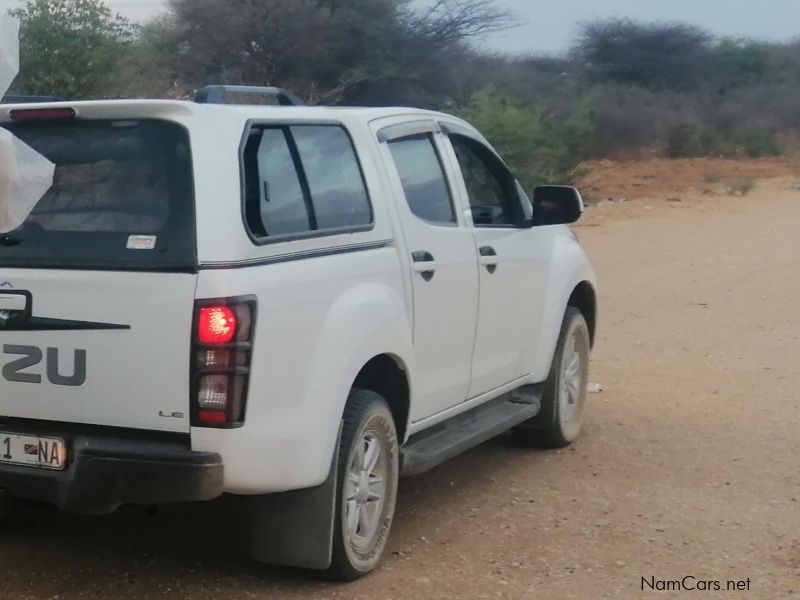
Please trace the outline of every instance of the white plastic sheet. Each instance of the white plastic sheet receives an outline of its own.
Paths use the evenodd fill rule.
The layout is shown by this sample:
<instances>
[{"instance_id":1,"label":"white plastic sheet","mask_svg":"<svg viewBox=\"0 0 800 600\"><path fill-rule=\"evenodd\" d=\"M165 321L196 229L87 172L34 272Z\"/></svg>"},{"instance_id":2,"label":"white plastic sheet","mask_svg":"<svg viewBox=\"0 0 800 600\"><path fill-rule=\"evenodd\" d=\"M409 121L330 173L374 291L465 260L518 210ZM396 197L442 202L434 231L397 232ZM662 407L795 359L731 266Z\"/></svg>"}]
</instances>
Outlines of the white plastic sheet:
<instances>
[{"instance_id":1,"label":"white plastic sheet","mask_svg":"<svg viewBox=\"0 0 800 600\"><path fill-rule=\"evenodd\" d=\"M53 182L55 165L5 129L0 128L0 233L8 233L23 224L41 198L47 193ZM19 45L18 41L19 25L16 20L0 14L0 98L4 95L19 70Z\"/></svg>"},{"instance_id":2,"label":"white plastic sheet","mask_svg":"<svg viewBox=\"0 0 800 600\"><path fill-rule=\"evenodd\" d=\"M10 232L22 225L40 200L52 186L55 168L54 164L6 130L0 128L0 233Z\"/></svg>"},{"instance_id":3,"label":"white plastic sheet","mask_svg":"<svg viewBox=\"0 0 800 600\"><path fill-rule=\"evenodd\" d=\"M17 20L0 14L0 99L9 88L19 69L19 46L18 42L19 24Z\"/></svg>"}]
</instances>

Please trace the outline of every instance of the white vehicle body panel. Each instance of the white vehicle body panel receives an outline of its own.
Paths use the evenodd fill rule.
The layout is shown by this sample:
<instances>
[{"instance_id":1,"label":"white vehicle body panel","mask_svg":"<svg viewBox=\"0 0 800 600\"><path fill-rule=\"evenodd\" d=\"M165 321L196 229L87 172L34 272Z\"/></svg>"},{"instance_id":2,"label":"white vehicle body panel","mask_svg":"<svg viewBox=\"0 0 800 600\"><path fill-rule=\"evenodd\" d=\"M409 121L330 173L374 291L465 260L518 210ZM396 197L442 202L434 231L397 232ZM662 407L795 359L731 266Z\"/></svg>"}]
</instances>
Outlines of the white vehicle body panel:
<instances>
[{"instance_id":1,"label":"white vehicle body panel","mask_svg":"<svg viewBox=\"0 0 800 600\"><path fill-rule=\"evenodd\" d=\"M238 493L261 493L320 484L327 474L338 430L328 426L339 421L348 392L361 368L373 357L387 352L403 363L413 356L397 249L389 245L375 249L239 269L201 271L197 296L218 298L221 288L228 295L256 294L259 299L256 341L254 349L246 423L241 429L223 430L196 428L192 431L192 449L219 452L225 460L226 490Z\"/></svg>"},{"instance_id":2,"label":"white vehicle body panel","mask_svg":"<svg viewBox=\"0 0 800 600\"><path fill-rule=\"evenodd\" d=\"M445 115L407 109L355 109L205 106L179 102L113 101L46 105L74 107L80 118L103 119L159 118L179 123L188 130L192 147L197 228L197 274L26 270L0 269L0 278L35 294L35 312L47 317L131 325L131 330L86 332L22 332L2 335L17 344L87 350L87 381L84 387L68 388L0 382L0 416L190 434L192 450L219 453L224 461L224 491L239 494L262 494L310 487L321 483L328 473L346 398L360 370L374 357L387 354L404 373L409 386L409 422L397 424L408 436L524 384L538 383L547 378L564 312L574 288L583 281L595 286L595 278L581 247L565 226L496 230L473 228L455 157L443 135L437 136L459 215L458 228L438 228L422 222L409 212L390 154L375 134L381 127L420 119L455 120ZM372 204L375 225L369 230L257 245L250 239L243 223L240 151L249 123L338 124L346 128L356 149ZM192 318L195 300L255 296L257 313L245 424L236 430L189 427ZM419 249L434 253L439 270L430 285L415 271L410 256ZM479 259L478 248L490 244L498 251L498 271L491 276Z\"/></svg>"},{"instance_id":3,"label":"white vehicle body panel","mask_svg":"<svg viewBox=\"0 0 800 600\"><path fill-rule=\"evenodd\" d=\"M391 183L394 201L406 246L406 267L413 294L413 333L415 376L415 399L410 412L411 423L422 420L462 403L467 399L472 367L473 346L478 308L478 268L475 244L454 194L453 200L458 221L455 226L438 225L426 222L413 214L406 200L404 191L387 144L381 143L382 161L387 167L387 180ZM370 124L374 133L399 122L396 118L375 120ZM407 258L417 252L430 254L434 260L430 263L415 263ZM434 142L441 156L446 152L442 135L435 135ZM442 161L445 174L452 179L454 173L448 169L448 162ZM423 275L423 269L434 269L432 277L427 280Z\"/></svg>"},{"instance_id":4,"label":"white vehicle body panel","mask_svg":"<svg viewBox=\"0 0 800 600\"><path fill-rule=\"evenodd\" d=\"M20 357L14 347L39 348L44 356L41 362L20 371L19 375L35 376L41 383L8 381L8 375L3 379L0 414L22 418L161 431L188 432L189 379L175 374L187 372L189 361L188 349L191 332L191 309L195 293L196 275L174 274L0 269L0 280L14 286L0 291L0 299L13 290L28 290L32 295L34 317L122 326L118 329L47 331L11 331L2 333L3 364ZM58 348L60 374L67 377L76 373L75 352L85 351L85 381L79 385L54 385L46 376L48 348Z\"/></svg>"}]
</instances>

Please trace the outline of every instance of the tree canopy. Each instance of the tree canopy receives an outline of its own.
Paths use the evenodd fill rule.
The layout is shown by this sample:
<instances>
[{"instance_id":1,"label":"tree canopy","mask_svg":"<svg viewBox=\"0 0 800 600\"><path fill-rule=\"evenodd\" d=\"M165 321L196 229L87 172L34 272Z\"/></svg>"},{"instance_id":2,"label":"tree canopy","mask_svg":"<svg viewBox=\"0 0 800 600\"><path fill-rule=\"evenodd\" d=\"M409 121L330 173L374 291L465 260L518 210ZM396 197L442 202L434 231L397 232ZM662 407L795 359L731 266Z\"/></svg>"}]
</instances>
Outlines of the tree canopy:
<instances>
[{"instance_id":1,"label":"tree canopy","mask_svg":"<svg viewBox=\"0 0 800 600\"><path fill-rule=\"evenodd\" d=\"M621 82L653 89L664 89L685 88L696 84L705 74L711 48L712 36L698 27L681 23L658 23L644 24L628 19L613 19L589 22L582 25L573 51L575 59L582 63L592 75L600 79Z\"/></svg>"},{"instance_id":2,"label":"tree canopy","mask_svg":"<svg viewBox=\"0 0 800 600\"><path fill-rule=\"evenodd\" d=\"M29 0L20 8L9 13L20 20L20 72L13 89L34 95L62 96L72 98L87 98L112 95L119 82L119 65L135 38L136 30L127 20L113 13L102 0Z\"/></svg>"},{"instance_id":3,"label":"tree canopy","mask_svg":"<svg viewBox=\"0 0 800 600\"><path fill-rule=\"evenodd\" d=\"M402 96L414 87L419 98L440 93L441 77L431 77L431 70L439 68L446 77L445 60L460 50L463 42L477 35L504 27L509 22L504 13L495 9L491 0L439 0L424 11L415 10L407 0L229 0L169 0L169 18L149 27L144 39L157 48L161 66L172 73L179 86L189 91L210 82L231 84L278 85L291 88L311 102L359 101L366 95Z\"/></svg>"}]
</instances>

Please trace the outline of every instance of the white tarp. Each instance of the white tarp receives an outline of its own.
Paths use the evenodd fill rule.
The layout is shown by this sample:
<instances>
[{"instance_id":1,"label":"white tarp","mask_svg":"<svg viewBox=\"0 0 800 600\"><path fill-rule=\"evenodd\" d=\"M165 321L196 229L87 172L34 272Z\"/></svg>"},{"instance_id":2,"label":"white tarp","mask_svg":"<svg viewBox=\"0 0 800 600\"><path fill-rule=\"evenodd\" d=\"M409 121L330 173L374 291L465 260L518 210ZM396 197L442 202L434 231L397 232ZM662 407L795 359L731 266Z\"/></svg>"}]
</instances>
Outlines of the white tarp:
<instances>
[{"instance_id":1,"label":"white tarp","mask_svg":"<svg viewBox=\"0 0 800 600\"><path fill-rule=\"evenodd\" d=\"M54 174L54 164L6 130L0 128L0 233L6 233L14 230L23 224L36 205L52 186Z\"/></svg>"},{"instance_id":2,"label":"white tarp","mask_svg":"<svg viewBox=\"0 0 800 600\"><path fill-rule=\"evenodd\" d=\"M54 164L4 129L0 128L0 234L12 231L22 225L39 201L52 186L55 168ZM15 20L0 13L0 99L4 95L19 70L19 45L18 41L19 23Z\"/></svg>"},{"instance_id":3,"label":"white tarp","mask_svg":"<svg viewBox=\"0 0 800 600\"><path fill-rule=\"evenodd\" d=\"M19 45L18 41L19 27L19 22L15 19L0 14L0 99L9 88L19 69Z\"/></svg>"}]
</instances>

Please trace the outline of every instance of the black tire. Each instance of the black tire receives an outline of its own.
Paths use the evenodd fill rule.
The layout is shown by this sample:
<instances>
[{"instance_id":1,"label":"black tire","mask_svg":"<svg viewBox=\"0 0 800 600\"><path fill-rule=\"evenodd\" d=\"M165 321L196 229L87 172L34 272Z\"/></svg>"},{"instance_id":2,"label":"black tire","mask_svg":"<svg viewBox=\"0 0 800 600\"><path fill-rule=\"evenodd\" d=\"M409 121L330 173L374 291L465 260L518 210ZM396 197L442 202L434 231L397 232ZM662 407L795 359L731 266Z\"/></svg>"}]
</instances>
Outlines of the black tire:
<instances>
[{"instance_id":1,"label":"black tire","mask_svg":"<svg viewBox=\"0 0 800 600\"><path fill-rule=\"evenodd\" d=\"M380 395L368 390L353 389L344 412L338 465L337 502L335 516L332 564L328 574L339 580L352 581L364 576L376 568L386 547L395 511L399 473L399 445L395 424L387 402ZM374 499L370 502L371 493L382 488L376 483L379 477L384 478L383 499L378 507ZM373 469L367 463L373 443L378 444L380 455L375 458ZM362 513L365 521L362 525ZM357 521L354 529L353 520Z\"/></svg>"},{"instance_id":2,"label":"black tire","mask_svg":"<svg viewBox=\"0 0 800 600\"><path fill-rule=\"evenodd\" d=\"M586 399L591 345L589 331L585 318L579 310L570 306L566 310L551 370L545 385L542 400L542 411L539 416L513 429L512 433L516 441L525 446L544 448L563 448L573 443L581 431ZM562 385L562 379L573 358L573 350L579 358L578 375L576 380L577 390L572 392L575 386Z\"/></svg>"}]
</instances>

